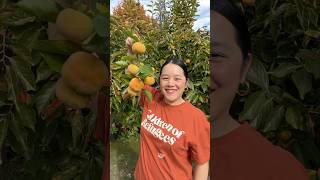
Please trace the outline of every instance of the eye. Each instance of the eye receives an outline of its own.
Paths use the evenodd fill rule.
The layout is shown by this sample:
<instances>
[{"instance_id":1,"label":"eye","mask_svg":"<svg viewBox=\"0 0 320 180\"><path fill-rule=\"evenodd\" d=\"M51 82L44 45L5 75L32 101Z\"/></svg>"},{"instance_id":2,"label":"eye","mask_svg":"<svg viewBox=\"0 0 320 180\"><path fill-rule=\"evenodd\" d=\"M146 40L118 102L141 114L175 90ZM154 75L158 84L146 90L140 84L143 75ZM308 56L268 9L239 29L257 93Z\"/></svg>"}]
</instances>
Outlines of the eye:
<instances>
[{"instance_id":1,"label":"eye","mask_svg":"<svg viewBox=\"0 0 320 180\"><path fill-rule=\"evenodd\" d=\"M213 58L220 57L226 57L226 55L224 53L220 52L214 52L212 53L211 54L212 59Z\"/></svg>"},{"instance_id":2,"label":"eye","mask_svg":"<svg viewBox=\"0 0 320 180\"><path fill-rule=\"evenodd\" d=\"M168 77L163 77L160 79L164 80L168 80Z\"/></svg>"},{"instance_id":3,"label":"eye","mask_svg":"<svg viewBox=\"0 0 320 180\"><path fill-rule=\"evenodd\" d=\"M175 81L177 81L181 80L181 78L175 78Z\"/></svg>"}]
</instances>

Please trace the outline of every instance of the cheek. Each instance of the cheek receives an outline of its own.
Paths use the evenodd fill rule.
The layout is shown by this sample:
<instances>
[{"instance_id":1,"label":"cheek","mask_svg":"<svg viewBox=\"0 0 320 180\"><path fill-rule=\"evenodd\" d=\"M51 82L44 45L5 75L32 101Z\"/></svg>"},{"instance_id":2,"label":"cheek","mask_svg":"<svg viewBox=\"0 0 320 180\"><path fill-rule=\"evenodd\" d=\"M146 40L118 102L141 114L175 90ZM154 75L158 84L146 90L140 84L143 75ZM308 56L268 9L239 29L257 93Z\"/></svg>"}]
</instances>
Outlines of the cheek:
<instances>
[{"instance_id":1,"label":"cheek","mask_svg":"<svg viewBox=\"0 0 320 180\"><path fill-rule=\"evenodd\" d=\"M237 86L240 81L240 68L237 64L231 63L218 63L213 66L211 73L211 78L220 86L229 86L227 87L233 86Z\"/></svg>"},{"instance_id":2,"label":"cheek","mask_svg":"<svg viewBox=\"0 0 320 180\"><path fill-rule=\"evenodd\" d=\"M186 81L183 81L179 83L179 87L183 88L183 89L187 87L187 85Z\"/></svg>"}]
</instances>

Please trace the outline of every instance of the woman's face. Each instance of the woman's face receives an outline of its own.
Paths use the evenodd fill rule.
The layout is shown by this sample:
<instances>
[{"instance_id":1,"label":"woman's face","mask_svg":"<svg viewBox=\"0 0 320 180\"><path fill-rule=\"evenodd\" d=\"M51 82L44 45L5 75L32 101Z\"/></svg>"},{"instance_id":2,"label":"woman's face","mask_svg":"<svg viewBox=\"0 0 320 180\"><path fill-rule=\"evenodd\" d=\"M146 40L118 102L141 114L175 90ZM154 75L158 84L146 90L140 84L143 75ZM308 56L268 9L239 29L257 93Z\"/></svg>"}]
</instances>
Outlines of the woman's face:
<instances>
[{"instance_id":1,"label":"woman's face","mask_svg":"<svg viewBox=\"0 0 320 180\"><path fill-rule=\"evenodd\" d=\"M211 44L212 52L210 62L211 71L210 73L211 79L211 83L210 85L212 90L210 103L211 109L211 114L214 118L218 118L222 115L228 115L230 107L238 89L239 83L245 79L245 74L246 74L251 63L243 63L243 56L241 50L236 41L236 33L235 29L231 23L223 16L214 11L211 19L212 35Z\"/></svg>"},{"instance_id":2,"label":"woman's face","mask_svg":"<svg viewBox=\"0 0 320 180\"><path fill-rule=\"evenodd\" d=\"M178 105L182 103L183 101L182 97L185 87L186 89L187 81L183 70L180 66L170 63L163 67L162 72L160 76L160 89L163 95L164 95L164 99L167 104L174 105Z\"/></svg>"}]
</instances>

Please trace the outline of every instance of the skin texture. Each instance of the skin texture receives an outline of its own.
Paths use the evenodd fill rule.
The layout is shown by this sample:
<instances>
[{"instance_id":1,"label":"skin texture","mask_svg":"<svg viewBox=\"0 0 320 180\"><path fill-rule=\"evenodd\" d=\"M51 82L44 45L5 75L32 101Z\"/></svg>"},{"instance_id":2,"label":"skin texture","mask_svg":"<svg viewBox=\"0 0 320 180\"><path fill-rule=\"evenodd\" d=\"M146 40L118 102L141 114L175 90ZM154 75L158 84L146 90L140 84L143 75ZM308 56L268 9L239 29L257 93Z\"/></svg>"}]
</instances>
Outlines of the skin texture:
<instances>
[{"instance_id":1,"label":"skin texture","mask_svg":"<svg viewBox=\"0 0 320 180\"><path fill-rule=\"evenodd\" d=\"M207 162L203 164L197 164L194 170L194 180L207 180L208 176L209 166L209 162Z\"/></svg>"},{"instance_id":2,"label":"skin texture","mask_svg":"<svg viewBox=\"0 0 320 180\"><path fill-rule=\"evenodd\" d=\"M182 97L184 91L187 86L187 80L181 67L177 65L169 63L163 67L162 72L160 78L160 90L164 97L164 100L167 104L172 105L177 105L181 104L185 101ZM209 167L209 163L207 162L203 164L196 164L194 171L194 180L206 180L208 176Z\"/></svg>"},{"instance_id":3,"label":"skin texture","mask_svg":"<svg viewBox=\"0 0 320 180\"><path fill-rule=\"evenodd\" d=\"M167 104L172 105L178 105L183 103L184 101L182 97L184 91L187 86L187 80L185 76L184 75L183 69L177 65L171 63L164 66L160 77L160 90L164 97L164 100Z\"/></svg>"},{"instance_id":4,"label":"skin texture","mask_svg":"<svg viewBox=\"0 0 320 180\"><path fill-rule=\"evenodd\" d=\"M248 54L247 62L243 60L243 56L241 50L236 41L236 31L232 24L224 17L218 13L214 12L211 19L213 40L211 41L212 53L210 61L211 70L210 74L211 78L211 99L210 103L211 109L211 114L214 118L215 124L212 129L213 137L219 137L224 135L238 127L239 127L239 123L232 118L229 113L230 107L238 89L239 84L245 81L245 77L249 69L252 59L252 55Z\"/></svg>"}]
</instances>

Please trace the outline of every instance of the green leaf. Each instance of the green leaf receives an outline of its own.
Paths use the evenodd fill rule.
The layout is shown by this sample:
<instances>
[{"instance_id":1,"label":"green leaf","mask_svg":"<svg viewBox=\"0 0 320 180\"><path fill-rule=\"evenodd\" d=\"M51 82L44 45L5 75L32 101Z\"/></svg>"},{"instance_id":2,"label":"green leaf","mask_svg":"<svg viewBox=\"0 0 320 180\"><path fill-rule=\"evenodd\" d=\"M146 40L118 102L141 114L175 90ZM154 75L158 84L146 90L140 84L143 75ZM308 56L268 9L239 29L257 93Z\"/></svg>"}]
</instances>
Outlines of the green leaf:
<instances>
[{"instance_id":1,"label":"green leaf","mask_svg":"<svg viewBox=\"0 0 320 180\"><path fill-rule=\"evenodd\" d=\"M305 150L304 152L301 146L300 141L294 141L294 142L290 144L288 148L290 151L291 152L292 152L297 159L298 160L304 165L308 164L307 163L305 157L304 159Z\"/></svg>"},{"instance_id":2,"label":"green leaf","mask_svg":"<svg viewBox=\"0 0 320 180\"><path fill-rule=\"evenodd\" d=\"M79 169L78 165L74 165L71 167L66 168L61 172L59 172L54 175L52 179L55 180L65 180L74 179L77 174L79 174L80 169Z\"/></svg>"},{"instance_id":3,"label":"green leaf","mask_svg":"<svg viewBox=\"0 0 320 180\"><path fill-rule=\"evenodd\" d=\"M44 60L50 68L52 70L56 72L60 72L62 67L64 63L67 59L63 56L55 54L44 53L40 53Z\"/></svg>"},{"instance_id":4,"label":"green leaf","mask_svg":"<svg viewBox=\"0 0 320 180\"><path fill-rule=\"evenodd\" d=\"M313 38L319 38L320 36L320 31L311 30L307 30L306 32L305 30L305 35L309 36Z\"/></svg>"},{"instance_id":5,"label":"green leaf","mask_svg":"<svg viewBox=\"0 0 320 180\"><path fill-rule=\"evenodd\" d=\"M24 88L28 91L34 91L36 90L35 79L34 75L29 64L20 58L18 57L14 57L16 58L12 58L11 64L12 62L12 68L14 72L24 86Z\"/></svg>"},{"instance_id":6,"label":"green leaf","mask_svg":"<svg viewBox=\"0 0 320 180\"><path fill-rule=\"evenodd\" d=\"M128 55L130 56L125 56L121 57L121 61L125 61L132 62L137 60L137 57L133 55Z\"/></svg>"},{"instance_id":7,"label":"green leaf","mask_svg":"<svg viewBox=\"0 0 320 180\"><path fill-rule=\"evenodd\" d=\"M29 50L28 49L19 47L11 46L11 47L15 54L17 54L17 56L21 59L25 61L30 65L33 66L37 64L39 60L35 58L33 58Z\"/></svg>"},{"instance_id":8,"label":"green leaf","mask_svg":"<svg viewBox=\"0 0 320 180\"><path fill-rule=\"evenodd\" d=\"M76 147L79 142L80 138L83 128L82 122L83 120L81 114L82 113L78 110L76 111L72 113L71 112L71 117L69 118L72 130L73 147L76 148Z\"/></svg>"},{"instance_id":9,"label":"green leaf","mask_svg":"<svg viewBox=\"0 0 320 180\"><path fill-rule=\"evenodd\" d=\"M188 91L186 95L186 99L190 101L193 99L194 99L195 93L195 91Z\"/></svg>"},{"instance_id":10,"label":"green leaf","mask_svg":"<svg viewBox=\"0 0 320 180\"><path fill-rule=\"evenodd\" d=\"M313 74L315 78L316 79L320 79L320 59L316 60L310 60L305 62L305 67L308 72Z\"/></svg>"},{"instance_id":11,"label":"green leaf","mask_svg":"<svg viewBox=\"0 0 320 180\"><path fill-rule=\"evenodd\" d=\"M309 60L312 61L310 60L315 61L319 61L320 57L320 53L309 49L300 49L296 55L296 57L300 58L307 61Z\"/></svg>"},{"instance_id":12,"label":"green leaf","mask_svg":"<svg viewBox=\"0 0 320 180\"><path fill-rule=\"evenodd\" d=\"M150 102L151 102L153 97L152 98L152 93L150 91L143 89L145 90L143 90L145 94L149 101Z\"/></svg>"},{"instance_id":13,"label":"green leaf","mask_svg":"<svg viewBox=\"0 0 320 180\"><path fill-rule=\"evenodd\" d=\"M187 87L191 89L192 90L194 90L194 85L192 81L190 80L188 80L188 82Z\"/></svg>"},{"instance_id":14,"label":"green leaf","mask_svg":"<svg viewBox=\"0 0 320 180\"><path fill-rule=\"evenodd\" d=\"M58 7L57 6L54 2L55 1L47 0L22 0L17 3L17 6L22 9L36 16L40 19L43 20L47 20L51 22L55 22L55 19L59 11Z\"/></svg>"},{"instance_id":15,"label":"green leaf","mask_svg":"<svg viewBox=\"0 0 320 180\"><path fill-rule=\"evenodd\" d=\"M22 153L26 159L30 159L30 157L28 145L27 140L28 136L26 130L18 123L22 120L19 120L20 117L16 114L12 114L10 115L9 126L10 132L13 134L14 138L12 139L14 144L15 144L14 150L19 153Z\"/></svg>"},{"instance_id":16,"label":"green leaf","mask_svg":"<svg viewBox=\"0 0 320 180\"><path fill-rule=\"evenodd\" d=\"M107 16L103 15L98 15L96 16L95 16L93 20L94 24L95 30L99 36L104 37L108 36L107 35L108 24L107 21Z\"/></svg>"},{"instance_id":17,"label":"green leaf","mask_svg":"<svg viewBox=\"0 0 320 180\"><path fill-rule=\"evenodd\" d=\"M143 76L142 77L142 78L146 78L144 77L151 75L152 77L154 73L152 68L151 65L147 64L148 65L144 65L140 67L140 71L139 75Z\"/></svg>"},{"instance_id":18,"label":"green leaf","mask_svg":"<svg viewBox=\"0 0 320 180\"><path fill-rule=\"evenodd\" d=\"M41 33L42 28L41 25L35 25L31 26L23 27L21 31L19 31L14 34L13 39L15 39L14 43L12 43L13 45L18 46L19 46L21 50L23 48L29 50L32 46L34 42L38 39Z\"/></svg>"},{"instance_id":19,"label":"green leaf","mask_svg":"<svg viewBox=\"0 0 320 180\"><path fill-rule=\"evenodd\" d=\"M297 65L290 63L281 63L280 65L270 72L273 76L278 77L280 78L285 76L293 72L300 67L301 67L301 65Z\"/></svg>"},{"instance_id":20,"label":"green leaf","mask_svg":"<svg viewBox=\"0 0 320 180\"><path fill-rule=\"evenodd\" d=\"M32 129L34 132L35 130L35 125L37 120L36 115L36 114L33 109L32 106L30 106L23 104L16 103L17 111L18 114L20 118L18 119L22 121L19 123L25 127Z\"/></svg>"},{"instance_id":21,"label":"green leaf","mask_svg":"<svg viewBox=\"0 0 320 180\"><path fill-rule=\"evenodd\" d=\"M303 107L304 105L301 101L297 99L290 94L286 92L284 92L282 96L283 100L287 103L298 105L298 106Z\"/></svg>"},{"instance_id":22,"label":"green leaf","mask_svg":"<svg viewBox=\"0 0 320 180\"><path fill-rule=\"evenodd\" d=\"M312 88L312 75L307 72L303 69L300 70L292 74L291 78L297 88L299 92L301 100L302 99L304 99L305 94L311 90Z\"/></svg>"},{"instance_id":23,"label":"green leaf","mask_svg":"<svg viewBox=\"0 0 320 180\"><path fill-rule=\"evenodd\" d=\"M0 107L4 106L5 105L7 104L1 100L0 101Z\"/></svg>"},{"instance_id":24,"label":"green leaf","mask_svg":"<svg viewBox=\"0 0 320 180\"><path fill-rule=\"evenodd\" d=\"M264 89L268 89L269 81L268 75L266 70L264 66L260 61L256 60L254 60L250 69L247 75L247 79L253 83L259 86Z\"/></svg>"},{"instance_id":25,"label":"green leaf","mask_svg":"<svg viewBox=\"0 0 320 180\"><path fill-rule=\"evenodd\" d=\"M34 102L39 115L43 110L44 107L49 104L50 100L52 100L53 97L55 97L55 82L49 81L43 86L41 88L36 94L33 99L33 104Z\"/></svg>"},{"instance_id":26,"label":"green leaf","mask_svg":"<svg viewBox=\"0 0 320 180\"><path fill-rule=\"evenodd\" d=\"M291 125L293 128L297 129L304 130L304 124L303 117L300 110L298 108L291 106L289 106L286 111L286 119L287 123Z\"/></svg>"},{"instance_id":27,"label":"green leaf","mask_svg":"<svg viewBox=\"0 0 320 180\"><path fill-rule=\"evenodd\" d=\"M124 67L128 66L128 62L126 61L121 61L123 60L114 62L114 64Z\"/></svg>"},{"instance_id":28,"label":"green leaf","mask_svg":"<svg viewBox=\"0 0 320 180\"><path fill-rule=\"evenodd\" d=\"M69 56L71 54L78 51L81 51L81 47L78 45L69 41L63 40L39 40L35 42L34 43L32 47L33 50L37 50L41 52L44 52L57 54Z\"/></svg>"},{"instance_id":29,"label":"green leaf","mask_svg":"<svg viewBox=\"0 0 320 180\"><path fill-rule=\"evenodd\" d=\"M261 106L261 107L257 113L257 115L250 123L253 127L260 130L261 129L265 126L265 124L268 120L268 116L269 116L273 109L273 101L271 97L270 99L266 99L266 100Z\"/></svg>"},{"instance_id":30,"label":"green leaf","mask_svg":"<svg viewBox=\"0 0 320 180\"><path fill-rule=\"evenodd\" d=\"M56 132L60 132L59 125L61 117L61 116L65 116L65 115L62 111L58 111L58 112L53 115L55 116L48 117L50 118L46 120L50 123L47 123L42 129L41 127L41 131L37 133L41 133L41 143L44 145L49 145L53 138L59 133Z\"/></svg>"},{"instance_id":31,"label":"green leaf","mask_svg":"<svg viewBox=\"0 0 320 180\"><path fill-rule=\"evenodd\" d=\"M303 138L300 143L301 143L301 147L303 150L305 156L304 156L307 161L309 161L309 163L313 163L318 164L320 163L320 150L315 143L314 139L310 138Z\"/></svg>"},{"instance_id":32,"label":"green leaf","mask_svg":"<svg viewBox=\"0 0 320 180\"><path fill-rule=\"evenodd\" d=\"M247 120L250 119L254 119L258 114L262 106L268 101L265 100L267 100L263 91L257 91L250 95L245 101L244 109L241 116L241 119Z\"/></svg>"},{"instance_id":33,"label":"green leaf","mask_svg":"<svg viewBox=\"0 0 320 180\"><path fill-rule=\"evenodd\" d=\"M138 100L137 99L138 99L137 97L133 97L131 98L131 105L134 108L137 107L138 104L137 103L138 103ZM139 98L140 98L140 97Z\"/></svg>"},{"instance_id":34,"label":"green leaf","mask_svg":"<svg viewBox=\"0 0 320 180\"><path fill-rule=\"evenodd\" d=\"M18 91L19 93L22 89L21 85L18 83L17 76L11 66L9 69L8 67L8 72L5 77L6 77L6 80L8 84L8 95L7 100L9 100L15 102L17 101L17 97Z\"/></svg>"},{"instance_id":35,"label":"green leaf","mask_svg":"<svg viewBox=\"0 0 320 180\"><path fill-rule=\"evenodd\" d=\"M8 22L9 25L16 26L20 26L24 25L28 23L35 22L36 18L32 16L33 17L25 17L17 19L13 21Z\"/></svg>"},{"instance_id":36,"label":"green leaf","mask_svg":"<svg viewBox=\"0 0 320 180\"><path fill-rule=\"evenodd\" d=\"M113 97L112 96L111 107L115 107L113 108L119 112L120 110L120 105L121 99L117 96ZM120 103L119 101L120 99Z\"/></svg>"},{"instance_id":37,"label":"green leaf","mask_svg":"<svg viewBox=\"0 0 320 180\"><path fill-rule=\"evenodd\" d=\"M123 29L122 31L126 36L127 37L131 37L135 42L140 41L137 35L136 35L131 31L127 29Z\"/></svg>"},{"instance_id":38,"label":"green leaf","mask_svg":"<svg viewBox=\"0 0 320 180\"><path fill-rule=\"evenodd\" d=\"M37 83L44 80L48 80L48 79L54 72L55 71L51 70L50 69L46 62L44 61L42 61L37 69L36 80Z\"/></svg>"},{"instance_id":39,"label":"green leaf","mask_svg":"<svg viewBox=\"0 0 320 180\"><path fill-rule=\"evenodd\" d=\"M109 57L109 54L107 54L109 46L105 43L108 42L108 38L106 37L102 37L95 33L96 34L92 34L92 36L89 36L87 40L84 42L83 42L82 46L83 50L90 52L95 52L102 55L101 57ZM107 63L111 62L110 61L110 58L104 58L100 59ZM86 41L89 41L87 44Z\"/></svg>"},{"instance_id":40,"label":"green leaf","mask_svg":"<svg viewBox=\"0 0 320 180\"><path fill-rule=\"evenodd\" d=\"M6 138L8 129L8 120L7 116L0 116L0 152L1 154L2 147ZM2 162L1 158L0 157L0 162Z\"/></svg>"},{"instance_id":41,"label":"green leaf","mask_svg":"<svg viewBox=\"0 0 320 180\"><path fill-rule=\"evenodd\" d=\"M269 117L265 119L266 121L266 123L263 129L264 132L273 131L277 130L278 129L282 119L284 118L284 108L285 107L277 105L279 106L274 107L268 116Z\"/></svg>"}]
</instances>

